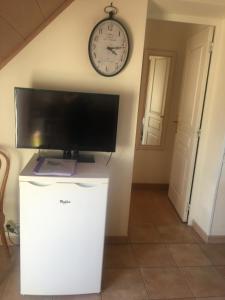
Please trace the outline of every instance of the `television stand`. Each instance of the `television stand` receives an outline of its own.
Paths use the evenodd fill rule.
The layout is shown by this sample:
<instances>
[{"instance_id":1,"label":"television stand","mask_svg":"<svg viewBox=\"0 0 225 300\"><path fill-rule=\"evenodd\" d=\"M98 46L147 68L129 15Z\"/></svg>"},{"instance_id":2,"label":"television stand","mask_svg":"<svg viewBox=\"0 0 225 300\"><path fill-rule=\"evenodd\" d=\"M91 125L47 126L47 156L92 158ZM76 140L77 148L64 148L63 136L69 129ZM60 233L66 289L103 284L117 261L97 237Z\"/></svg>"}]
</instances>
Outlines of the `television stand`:
<instances>
[{"instance_id":1,"label":"television stand","mask_svg":"<svg viewBox=\"0 0 225 300\"><path fill-rule=\"evenodd\" d=\"M72 159L72 155L71 150L64 150L63 153L63 159Z\"/></svg>"},{"instance_id":2,"label":"television stand","mask_svg":"<svg viewBox=\"0 0 225 300\"><path fill-rule=\"evenodd\" d=\"M94 155L90 154L82 154L78 152L80 151L76 150L64 150L63 153L63 159L70 159L77 160L77 162L82 163L95 163L95 160Z\"/></svg>"}]
</instances>

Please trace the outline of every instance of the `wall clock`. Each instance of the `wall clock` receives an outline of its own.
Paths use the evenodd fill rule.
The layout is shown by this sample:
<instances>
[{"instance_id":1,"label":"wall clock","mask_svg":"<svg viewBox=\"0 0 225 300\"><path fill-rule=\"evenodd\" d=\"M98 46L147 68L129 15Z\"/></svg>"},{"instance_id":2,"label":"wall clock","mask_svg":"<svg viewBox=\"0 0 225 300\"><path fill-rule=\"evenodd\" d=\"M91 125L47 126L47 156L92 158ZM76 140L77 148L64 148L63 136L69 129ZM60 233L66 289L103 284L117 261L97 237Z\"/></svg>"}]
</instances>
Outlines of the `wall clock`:
<instances>
[{"instance_id":1,"label":"wall clock","mask_svg":"<svg viewBox=\"0 0 225 300\"><path fill-rule=\"evenodd\" d=\"M90 61L95 70L100 74L104 76L113 76L119 73L125 66L127 62L129 54L129 40L127 32L123 24L117 20L114 19L114 15L117 13L117 9L111 5L105 8L105 12L109 14L109 17L102 20L96 24L91 33L89 40L89 44L88 48Z\"/></svg>"}]
</instances>

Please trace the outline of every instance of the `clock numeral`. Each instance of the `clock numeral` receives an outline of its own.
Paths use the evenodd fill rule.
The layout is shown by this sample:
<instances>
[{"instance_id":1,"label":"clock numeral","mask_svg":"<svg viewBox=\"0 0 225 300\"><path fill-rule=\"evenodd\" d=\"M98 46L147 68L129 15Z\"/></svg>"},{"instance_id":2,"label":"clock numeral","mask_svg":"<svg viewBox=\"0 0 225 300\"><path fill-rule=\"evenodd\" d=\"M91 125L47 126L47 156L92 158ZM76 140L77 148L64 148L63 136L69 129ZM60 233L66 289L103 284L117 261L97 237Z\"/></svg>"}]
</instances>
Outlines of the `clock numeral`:
<instances>
[{"instance_id":1,"label":"clock numeral","mask_svg":"<svg viewBox=\"0 0 225 300\"><path fill-rule=\"evenodd\" d=\"M111 23L108 27L108 31L112 31L113 29L113 25Z\"/></svg>"},{"instance_id":2,"label":"clock numeral","mask_svg":"<svg viewBox=\"0 0 225 300\"><path fill-rule=\"evenodd\" d=\"M95 42L97 42L99 38L98 36L95 36L94 39Z\"/></svg>"},{"instance_id":3,"label":"clock numeral","mask_svg":"<svg viewBox=\"0 0 225 300\"><path fill-rule=\"evenodd\" d=\"M93 52L93 55L96 59L96 54L97 53Z\"/></svg>"},{"instance_id":4,"label":"clock numeral","mask_svg":"<svg viewBox=\"0 0 225 300\"><path fill-rule=\"evenodd\" d=\"M102 34L103 30L102 32L102 28L99 29L99 34Z\"/></svg>"},{"instance_id":5,"label":"clock numeral","mask_svg":"<svg viewBox=\"0 0 225 300\"><path fill-rule=\"evenodd\" d=\"M123 62L126 58L126 52L124 51L121 56L121 62Z\"/></svg>"},{"instance_id":6,"label":"clock numeral","mask_svg":"<svg viewBox=\"0 0 225 300\"><path fill-rule=\"evenodd\" d=\"M92 50L95 50L96 48L96 44L93 44L92 46Z\"/></svg>"},{"instance_id":7,"label":"clock numeral","mask_svg":"<svg viewBox=\"0 0 225 300\"><path fill-rule=\"evenodd\" d=\"M124 39L122 41L122 45L124 48L127 44L127 41L128 40Z\"/></svg>"},{"instance_id":8,"label":"clock numeral","mask_svg":"<svg viewBox=\"0 0 225 300\"><path fill-rule=\"evenodd\" d=\"M105 69L106 73L108 71L108 67L106 65Z\"/></svg>"},{"instance_id":9,"label":"clock numeral","mask_svg":"<svg viewBox=\"0 0 225 300\"><path fill-rule=\"evenodd\" d=\"M118 70L119 66L117 62L115 65L115 69Z\"/></svg>"},{"instance_id":10,"label":"clock numeral","mask_svg":"<svg viewBox=\"0 0 225 300\"><path fill-rule=\"evenodd\" d=\"M120 37L121 33L120 30L118 34L119 34Z\"/></svg>"}]
</instances>

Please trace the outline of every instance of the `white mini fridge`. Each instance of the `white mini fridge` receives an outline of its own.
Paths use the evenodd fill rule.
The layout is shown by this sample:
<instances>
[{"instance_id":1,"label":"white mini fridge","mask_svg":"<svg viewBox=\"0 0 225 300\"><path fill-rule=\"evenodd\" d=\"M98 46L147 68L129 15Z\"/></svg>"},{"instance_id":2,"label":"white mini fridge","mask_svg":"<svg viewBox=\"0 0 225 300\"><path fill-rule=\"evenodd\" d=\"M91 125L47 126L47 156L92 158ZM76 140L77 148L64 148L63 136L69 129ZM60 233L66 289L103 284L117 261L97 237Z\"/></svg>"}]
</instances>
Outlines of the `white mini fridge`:
<instances>
[{"instance_id":1,"label":"white mini fridge","mask_svg":"<svg viewBox=\"0 0 225 300\"><path fill-rule=\"evenodd\" d=\"M106 211L108 184L108 175L105 167L96 163L91 164L85 163L77 165L76 174L70 177L44 176L38 176L33 174L33 170L36 163L35 155L22 172L19 178L20 196L20 238L21 250L20 254L21 266L21 294L26 295L67 295L97 293L101 292L101 282L104 244Z\"/></svg>"}]
</instances>

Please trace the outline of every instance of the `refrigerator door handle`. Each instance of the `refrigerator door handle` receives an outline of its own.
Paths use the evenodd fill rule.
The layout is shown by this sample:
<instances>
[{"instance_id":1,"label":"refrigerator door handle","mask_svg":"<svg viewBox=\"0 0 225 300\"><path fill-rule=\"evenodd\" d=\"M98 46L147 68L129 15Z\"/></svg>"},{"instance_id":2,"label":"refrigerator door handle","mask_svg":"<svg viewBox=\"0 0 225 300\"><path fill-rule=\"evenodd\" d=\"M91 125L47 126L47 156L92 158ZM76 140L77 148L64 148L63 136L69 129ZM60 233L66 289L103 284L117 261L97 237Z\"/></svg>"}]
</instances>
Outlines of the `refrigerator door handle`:
<instances>
[{"instance_id":1,"label":"refrigerator door handle","mask_svg":"<svg viewBox=\"0 0 225 300\"><path fill-rule=\"evenodd\" d=\"M100 184L94 184L80 183L75 183L73 184L79 188L86 189L91 188L95 188L101 185L102 185L102 183Z\"/></svg>"},{"instance_id":2,"label":"refrigerator door handle","mask_svg":"<svg viewBox=\"0 0 225 300\"><path fill-rule=\"evenodd\" d=\"M52 185L53 184L55 183L44 183L46 184L42 183L41 183L33 181L27 181L28 184L39 187L47 187Z\"/></svg>"}]
</instances>

